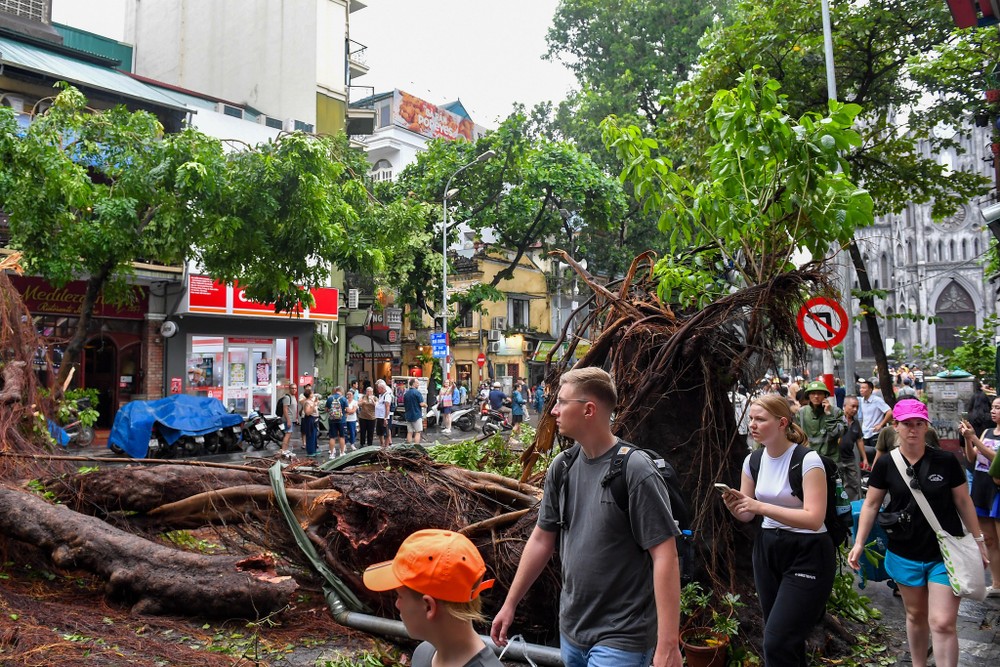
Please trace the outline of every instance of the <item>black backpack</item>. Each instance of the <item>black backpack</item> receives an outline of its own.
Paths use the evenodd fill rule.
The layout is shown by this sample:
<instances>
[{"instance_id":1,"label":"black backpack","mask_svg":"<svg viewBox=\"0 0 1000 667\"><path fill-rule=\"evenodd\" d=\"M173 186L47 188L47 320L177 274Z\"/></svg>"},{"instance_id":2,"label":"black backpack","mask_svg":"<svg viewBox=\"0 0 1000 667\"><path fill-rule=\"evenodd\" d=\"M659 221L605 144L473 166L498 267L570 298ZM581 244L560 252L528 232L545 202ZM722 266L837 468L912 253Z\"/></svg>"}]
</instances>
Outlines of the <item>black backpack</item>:
<instances>
[{"instance_id":1,"label":"black backpack","mask_svg":"<svg viewBox=\"0 0 1000 667\"><path fill-rule=\"evenodd\" d=\"M609 487L618 508L628 517L629 512L628 499L628 489L624 474L629 456L636 451L643 451L648 455L659 472L667 490L674 522L683 533L677 537L677 545L680 573L682 582L692 581L693 577L693 569L692 547L690 543L691 531L691 516L675 470L659 453L648 449L640 449L629 443L619 439L616 445L617 450L609 464L609 469L601 481L602 487ZM558 494L559 524L563 530L567 527L564 511L566 500L566 474L580 454L581 448L578 443L563 452L560 466L555 469L553 479L555 487L554 492Z\"/></svg>"},{"instance_id":2,"label":"black backpack","mask_svg":"<svg viewBox=\"0 0 1000 667\"><path fill-rule=\"evenodd\" d=\"M832 539L834 546L838 547L847 543L849 532L848 523L837 513L837 490L841 483L838 465L827 457L817 453L824 465L827 482L827 501L824 522L827 532ZM802 480L802 462L807 453L815 450L796 443L789 467L788 477L792 495L801 500L803 499ZM756 485L760 469L764 449L760 448L751 453L749 464L751 477ZM850 520L852 515L846 514L846 520Z\"/></svg>"}]
</instances>

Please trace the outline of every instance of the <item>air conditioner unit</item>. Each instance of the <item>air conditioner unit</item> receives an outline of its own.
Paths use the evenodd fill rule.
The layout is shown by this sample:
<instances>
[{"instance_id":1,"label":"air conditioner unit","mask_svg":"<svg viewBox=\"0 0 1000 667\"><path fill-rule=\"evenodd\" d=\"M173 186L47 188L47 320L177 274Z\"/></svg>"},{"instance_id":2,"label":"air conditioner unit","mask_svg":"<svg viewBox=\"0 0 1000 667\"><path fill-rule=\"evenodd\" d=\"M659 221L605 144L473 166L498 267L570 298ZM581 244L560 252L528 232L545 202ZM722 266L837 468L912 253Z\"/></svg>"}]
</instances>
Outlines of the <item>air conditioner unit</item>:
<instances>
[{"instance_id":1,"label":"air conditioner unit","mask_svg":"<svg viewBox=\"0 0 1000 667\"><path fill-rule=\"evenodd\" d=\"M501 336L501 331L498 329L489 329L487 337L489 341L499 341Z\"/></svg>"},{"instance_id":2,"label":"air conditioner unit","mask_svg":"<svg viewBox=\"0 0 1000 667\"><path fill-rule=\"evenodd\" d=\"M523 352L527 354L533 353L537 346L537 341L533 340L525 340L523 343Z\"/></svg>"},{"instance_id":3,"label":"air conditioner unit","mask_svg":"<svg viewBox=\"0 0 1000 667\"><path fill-rule=\"evenodd\" d=\"M499 341L489 342L489 349L488 347L490 353L500 353L501 345Z\"/></svg>"},{"instance_id":4,"label":"air conditioner unit","mask_svg":"<svg viewBox=\"0 0 1000 667\"><path fill-rule=\"evenodd\" d=\"M216 112L222 114L232 117L242 119L244 118L244 109L240 107L224 103L225 102L216 102Z\"/></svg>"},{"instance_id":5,"label":"air conditioner unit","mask_svg":"<svg viewBox=\"0 0 1000 667\"><path fill-rule=\"evenodd\" d=\"M494 329L503 330L507 328L507 317L492 317L492 324L491 328Z\"/></svg>"},{"instance_id":6,"label":"air conditioner unit","mask_svg":"<svg viewBox=\"0 0 1000 667\"><path fill-rule=\"evenodd\" d=\"M357 309L358 307L360 291L359 289L348 289L348 309Z\"/></svg>"}]
</instances>

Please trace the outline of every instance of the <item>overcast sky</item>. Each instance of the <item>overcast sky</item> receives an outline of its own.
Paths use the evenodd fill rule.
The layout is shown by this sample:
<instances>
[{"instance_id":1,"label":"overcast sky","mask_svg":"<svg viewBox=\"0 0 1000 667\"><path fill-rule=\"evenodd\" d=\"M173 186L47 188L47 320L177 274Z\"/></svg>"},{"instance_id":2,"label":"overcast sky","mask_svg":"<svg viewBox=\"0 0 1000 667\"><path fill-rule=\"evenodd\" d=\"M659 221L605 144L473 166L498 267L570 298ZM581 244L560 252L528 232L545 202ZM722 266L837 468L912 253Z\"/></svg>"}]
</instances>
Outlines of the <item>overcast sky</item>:
<instances>
[{"instance_id":1,"label":"overcast sky","mask_svg":"<svg viewBox=\"0 0 1000 667\"><path fill-rule=\"evenodd\" d=\"M491 128L509 114L516 101L529 107L543 100L561 101L575 82L565 66L540 59L546 49L545 37L558 0L437 0L428 3L411 0L366 0L368 7L351 15L351 38L367 46L368 74L353 81L355 85L373 86L377 92L399 88L435 104L460 98L476 122ZM124 17L123 0L53 0L52 19L116 39L122 39Z\"/></svg>"}]
</instances>

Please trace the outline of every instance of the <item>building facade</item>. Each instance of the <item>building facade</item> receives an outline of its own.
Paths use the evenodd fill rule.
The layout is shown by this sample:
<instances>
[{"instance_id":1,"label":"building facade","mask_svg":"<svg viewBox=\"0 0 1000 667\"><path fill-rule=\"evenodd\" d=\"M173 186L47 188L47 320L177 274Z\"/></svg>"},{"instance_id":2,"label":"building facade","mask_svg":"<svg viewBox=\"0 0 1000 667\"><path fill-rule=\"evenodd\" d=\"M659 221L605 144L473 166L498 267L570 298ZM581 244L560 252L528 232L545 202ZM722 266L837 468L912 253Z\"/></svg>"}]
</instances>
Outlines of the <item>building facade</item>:
<instances>
[{"instance_id":1,"label":"building facade","mask_svg":"<svg viewBox=\"0 0 1000 667\"><path fill-rule=\"evenodd\" d=\"M880 331L890 354L895 342L902 346L902 361L910 358L915 346L948 350L958 346L957 328L964 326L982 325L985 317L996 312L996 289L987 282L982 259L993 240L979 211L985 200L968 202L943 220L932 220L930 204L910 204L902 213L879 216L872 226L858 231L858 242L874 289L887 290L887 296L875 304L885 316L880 322ZM994 171L989 159L990 128L965 128L955 138L965 151L961 156L951 149L937 154L938 161L949 170L971 171L992 179ZM852 329L858 353L858 373L864 375L875 361L866 326L862 323ZM922 141L919 146L926 157L932 155L928 142ZM919 321L894 317L906 313L919 315ZM854 312L858 312L858 303L855 299Z\"/></svg>"}]
</instances>

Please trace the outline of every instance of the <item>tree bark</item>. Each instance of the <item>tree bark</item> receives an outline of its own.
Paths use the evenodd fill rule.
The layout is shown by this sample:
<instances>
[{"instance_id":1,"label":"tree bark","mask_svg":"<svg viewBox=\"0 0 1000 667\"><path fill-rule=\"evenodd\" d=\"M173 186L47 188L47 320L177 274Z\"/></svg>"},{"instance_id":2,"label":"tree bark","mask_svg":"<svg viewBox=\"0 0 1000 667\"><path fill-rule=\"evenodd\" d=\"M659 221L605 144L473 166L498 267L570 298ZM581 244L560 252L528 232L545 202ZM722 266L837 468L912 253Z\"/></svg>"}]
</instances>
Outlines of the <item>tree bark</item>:
<instances>
[{"instance_id":1,"label":"tree bark","mask_svg":"<svg viewBox=\"0 0 1000 667\"><path fill-rule=\"evenodd\" d=\"M864 293L860 298L860 302L865 312L864 316L877 365L880 387L882 391L883 398L890 407L894 406L896 400L885 349L881 336L875 308L874 299L871 295L871 286L864 261L855 241L853 239L849 246L849 252L856 271L860 290Z\"/></svg>"},{"instance_id":2,"label":"tree bark","mask_svg":"<svg viewBox=\"0 0 1000 667\"><path fill-rule=\"evenodd\" d=\"M107 260L97 273L92 274L88 279L84 298L80 308L78 324L64 351L59 372L56 383L56 390L59 391L73 366L74 362L78 359L86 341L96 302L109 278L115 265L114 260Z\"/></svg>"},{"instance_id":3,"label":"tree bark","mask_svg":"<svg viewBox=\"0 0 1000 667\"><path fill-rule=\"evenodd\" d=\"M56 567L89 571L106 580L109 595L130 605L134 612L144 614L198 615L219 618L259 618L287 605L298 585L290 578L275 575L273 559L263 555L246 558L193 554L154 543L117 529L97 518L79 514L64 506L50 504L32 494L0 487L0 534L37 547L49 555Z\"/></svg>"}]
</instances>

